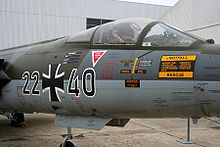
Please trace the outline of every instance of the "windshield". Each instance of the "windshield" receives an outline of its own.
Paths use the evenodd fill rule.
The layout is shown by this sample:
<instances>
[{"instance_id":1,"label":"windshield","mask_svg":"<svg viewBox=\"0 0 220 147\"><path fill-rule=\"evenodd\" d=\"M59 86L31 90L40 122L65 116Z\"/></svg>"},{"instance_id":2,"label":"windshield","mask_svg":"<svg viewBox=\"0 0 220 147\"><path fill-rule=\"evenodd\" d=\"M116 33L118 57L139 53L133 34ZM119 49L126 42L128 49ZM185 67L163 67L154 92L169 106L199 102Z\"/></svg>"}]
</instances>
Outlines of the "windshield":
<instances>
[{"instance_id":1,"label":"windshield","mask_svg":"<svg viewBox=\"0 0 220 147\"><path fill-rule=\"evenodd\" d=\"M162 47L188 47L196 41L197 41L196 39L182 32L168 26L164 24L160 23L155 25L154 25L147 34L144 38L142 46Z\"/></svg>"},{"instance_id":2,"label":"windshield","mask_svg":"<svg viewBox=\"0 0 220 147\"><path fill-rule=\"evenodd\" d=\"M100 26L100 27L96 32L94 36L93 43L96 44L135 44L137 41L140 34L145 26L150 22L149 20L141 19L136 19L132 20L123 20L117 21Z\"/></svg>"}]
</instances>

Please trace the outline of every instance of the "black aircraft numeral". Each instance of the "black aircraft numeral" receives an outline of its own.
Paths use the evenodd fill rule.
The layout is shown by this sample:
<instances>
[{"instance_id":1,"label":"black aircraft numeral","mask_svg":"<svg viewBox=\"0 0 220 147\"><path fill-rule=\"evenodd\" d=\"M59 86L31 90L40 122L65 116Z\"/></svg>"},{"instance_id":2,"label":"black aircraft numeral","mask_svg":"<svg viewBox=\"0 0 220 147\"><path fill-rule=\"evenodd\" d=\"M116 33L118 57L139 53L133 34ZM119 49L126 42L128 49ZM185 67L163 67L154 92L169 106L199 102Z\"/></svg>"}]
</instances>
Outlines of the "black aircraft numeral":
<instances>
[{"instance_id":1,"label":"black aircraft numeral","mask_svg":"<svg viewBox=\"0 0 220 147\"><path fill-rule=\"evenodd\" d=\"M30 72L26 71L22 74L22 79L26 80L25 81L24 85L22 89L22 93L25 95L31 95L29 94L36 95L40 95L40 91L36 89L39 82L39 78L40 76L38 71L34 71L31 75L30 77ZM30 84L30 80L34 80L33 86L32 86L31 90L28 90L29 84Z\"/></svg>"},{"instance_id":2,"label":"black aircraft numeral","mask_svg":"<svg viewBox=\"0 0 220 147\"><path fill-rule=\"evenodd\" d=\"M95 70L92 68L89 68L85 69L82 75L82 85L83 93L88 97L94 97L95 93L96 95L96 90L95 81L96 77ZM87 80L89 79L90 83L90 90L88 90L87 84Z\"/></svg>"},{"instance_id":3,"label":"black aircraft numeral","mask_svg":"<svg viewBox=\"0 0 220 147\"><path fill-rule=\"evenodd\" d=\"M72 69L70 77L68 83L68 93L71 94L75 94L76 97L79 97L80 91L79 87L78 86L78 75L76 76L77 69L75 68L73 69Z\"/></svg>"},{"instance_id":4,"label":"black aircraft numeral","mask_svg":"<svg viewBox=\"0 0 220 147\"><path fill-rule=\"evenodd\" d=\"M85 96L86 95L88 97L94 97L94 96L96 92L96 88L95 84L96 74L93 68L87 68L83 71L82 78L82 90ZM79 79L78 81L78 75L76 75L77 71L77 69L75 68L73 69L72 69L68 83L68 85L67 89L69 94L75 94L76 97L79 97L80 93L80 90L78 86L79 85L78 83ZM90 88L88 88L87 82L90 83Z\"/></svg>"},{"instance_id":5,"label":"black aircraft numeral","mask_svg":"<svg viewBox=\"0 0 220 147\"><path fill-rule=\"evenodd\" d=\"M35 80L31 90L32 95L40 95L40 91L36 89L39 82L39 77L40 75L38 71L34 71L31 75L31 80Z\"/></svg>"},{"instance_id":6,"label":"black aircraft numeral","mask_svg":"<svg viewBox=\"0 0 220 147\"><path fill-rule=\"evenodd\" d=\"M22 75L22 79L26 80L25 81L24 85L22 89L22 93L25 95L30 95L30 90L27 89L27 88L29 84L30 77L30 73L27 71L25 71Z\"/></svg>"},{"instance_id":7,"label":"black aircraft numeral","mask_svg":"<svg viewBox=\"0 0 220 147\"><path fill-rule=\"evenodd\" d=\"M38 71L34 71L31 75L29 71L25 71L22 75L22 79L25 80L22 90L23 95L40 95L40 90L37 89L39 82L40 75ZM96 73L94 69L92 68L87 68L83 71L82 78L82 90L85 96L90 97L94 97L94 96L96 93L96 80L95 82L96 77ZM67 93L70 94L75 94L75 97L79 97L80 93L79 83L79 79L77 73L77 69L75 68L73 69L72 69L68 82L67 89ZM34 80L33 84L30 90L28 88L30 85L30 81L33 80Z\"/></svg>"}]
</instances>

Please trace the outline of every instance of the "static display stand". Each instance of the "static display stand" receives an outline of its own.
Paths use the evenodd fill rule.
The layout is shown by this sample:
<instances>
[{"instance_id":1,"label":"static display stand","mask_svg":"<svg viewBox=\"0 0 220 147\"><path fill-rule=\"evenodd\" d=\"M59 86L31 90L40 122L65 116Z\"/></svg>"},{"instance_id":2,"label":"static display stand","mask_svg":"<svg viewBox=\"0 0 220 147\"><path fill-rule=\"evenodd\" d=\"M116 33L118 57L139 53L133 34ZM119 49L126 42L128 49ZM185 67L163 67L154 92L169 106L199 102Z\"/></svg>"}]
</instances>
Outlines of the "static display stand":
<instances>
[{"instance_id":1,"label":"static display stand","mask_svg":"<svg viewBox=\"0 0 220 147\"><path fill-rule=\"evenodd\" d=\"M190 116L187 121L187 138L188 139L184 140L177 141L183 144L192 144L191 138L190 137L191 133L190 126Z\"/></svg>"}]
</instances>

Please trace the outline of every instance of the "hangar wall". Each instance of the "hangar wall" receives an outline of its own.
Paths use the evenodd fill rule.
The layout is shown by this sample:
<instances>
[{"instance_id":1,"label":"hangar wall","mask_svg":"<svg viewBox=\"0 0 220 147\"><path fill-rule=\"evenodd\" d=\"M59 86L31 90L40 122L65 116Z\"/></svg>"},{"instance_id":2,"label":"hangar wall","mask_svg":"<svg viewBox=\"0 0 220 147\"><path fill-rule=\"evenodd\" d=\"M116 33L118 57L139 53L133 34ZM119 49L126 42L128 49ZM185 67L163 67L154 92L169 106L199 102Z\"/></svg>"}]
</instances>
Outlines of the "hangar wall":
<instances>
[{"instance_id":1,"label":"hangar wall","mask_svg":"<svg viewBox=\"0 0 220 147\"><path fill-rule=\"evenodd\" d=\"M0 0L0 49L12 47L50 39L74 34L78 32L86 29L86 18L95 18L115 20L116 19L130 17L143 17L157 19L165 13L170 7L166 6L154 5L143 4L139 3L125 2L114 0Z\"/></svg>"},{"instance_id":2,"label":"hangar wall","mask_svg":"<svg viewBox=\"0 0 220 147\"><path fill-rule=\"evenodd\" d=\"M218 0L181 0L175 5L159 19L178 28L204 38L206 39L210 39L210 38L214 39L216 43L220 43L220 11L219 7L220 5L220 1Z\"/></svg>"}]
</instances>

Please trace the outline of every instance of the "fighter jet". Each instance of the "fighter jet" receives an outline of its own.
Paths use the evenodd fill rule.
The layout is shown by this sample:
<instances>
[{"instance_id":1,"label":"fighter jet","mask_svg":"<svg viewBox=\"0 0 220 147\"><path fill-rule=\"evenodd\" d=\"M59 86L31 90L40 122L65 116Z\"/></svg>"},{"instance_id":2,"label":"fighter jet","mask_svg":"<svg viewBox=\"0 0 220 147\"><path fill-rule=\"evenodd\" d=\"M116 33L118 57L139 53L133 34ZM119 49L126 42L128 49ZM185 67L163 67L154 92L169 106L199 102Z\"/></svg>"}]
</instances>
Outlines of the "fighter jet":
<instances>
[{"instance_id":1,"label":"fighter jet","mask_svg":"<svg viewBox=\"0 0 220 147\"><path fill-rule=\"evenodd\" d=\"M149 19L135 18L119 20L86 30L74 35L57 39L42 42L3 50L0 51L0 106L1 114L6 116L11 119L11 125L24 127L24 113L45 113L56 114L55 121L55 125L66 127L68 131L63 140L60 146L67 147L71 147L75 145L69 141L72 137L70 128L83 128L100 130L106 125L121 126L125 126L130 118L151 118L190 117L196 118L205 117L219 116L220 112L220 45L216 45L212 39L205 40L190 34L183 32L162 22Z\"/></svg>"}]
</instances>

